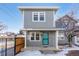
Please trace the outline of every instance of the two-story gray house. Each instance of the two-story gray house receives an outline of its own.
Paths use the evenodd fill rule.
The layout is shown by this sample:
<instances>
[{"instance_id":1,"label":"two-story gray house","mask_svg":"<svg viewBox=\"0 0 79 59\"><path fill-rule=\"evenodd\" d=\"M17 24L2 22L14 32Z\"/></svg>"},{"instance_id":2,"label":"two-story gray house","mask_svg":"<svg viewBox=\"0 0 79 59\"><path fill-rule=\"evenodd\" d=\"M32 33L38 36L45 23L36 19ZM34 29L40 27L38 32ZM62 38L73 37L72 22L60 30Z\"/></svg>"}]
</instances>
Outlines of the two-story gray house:
<instances>
[{"instance_id":1,"label":"two-story gray house","mask_svg":"<svg viewBox=\"0 0 79 59\"><path fill-rule=\"evenodd\" d=\"M22 30L23 30L25 37L25 48L32 47L36 48L37 47L43 48L41 47L48 48L50 47L58 49L58 34L59 32L57 31L62 30L64 29L60 28L56 28L55 23L55 19L54 19L56 11L58 10L58 7L54 7L40 6L27 6L29 7L25 6L20 6L19 8L22 13L23 20L22 18L23 22L23 26Z\"/></svg>"},{"instance_id":2,"label":"two-story gray house","mask_svg":"<svg viewBox=\"0 0 79 59\"><path fill-rule=\"evenodd\" d=\"M24 32L25 38L25 48L27 48L32 47L29 49L38 49L39 48L41 49L44 48L42 49L47 48L51 49L49 48L54 49L52 48L58 49L58 45L63 44L68 44L68 41L64 33L65 27L66 24L69 23L68 25L68 29L75 27L75 24L77 24L77 20L76 20L71 17L67 15L64 16L57 20L55 19L55 15L58 9L58 7L54 7L40 6L20 6L19 8L22 14L23 20L22 18L23 22L23 26L22 31ZM76 43L77 42L78 44L79 40L78 38L79 36L75 36L74 38L73 36L73 43Z\"/></svg>"}]
</instances>

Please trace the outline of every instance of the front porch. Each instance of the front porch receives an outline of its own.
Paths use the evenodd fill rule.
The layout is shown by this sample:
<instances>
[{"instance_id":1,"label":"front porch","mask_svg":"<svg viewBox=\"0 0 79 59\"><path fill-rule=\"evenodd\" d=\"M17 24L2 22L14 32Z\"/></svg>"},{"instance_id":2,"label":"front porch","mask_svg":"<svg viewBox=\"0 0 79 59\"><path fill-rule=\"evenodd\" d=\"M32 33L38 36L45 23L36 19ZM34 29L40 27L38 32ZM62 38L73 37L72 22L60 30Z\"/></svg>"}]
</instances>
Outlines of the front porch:
<instances>
[{"instance_id":1,"label":"front porch","mask_svg":"<svg viewBox=\"0 0 79 59\"><path fill-rule=\"evenodd\" d=\"M25 30L23 30L24 31L24 36L25 36L25 46L24 49L21 50L57 50L58 49L58 33L59 33L59 30L63 30L63 29L57 29L55 28L55 29L25 29ZM50 41L48 42L48 47L45 47L43 46L43 42L42 39L40 39L42 37L41 35L42 35L43 32L49 32L48 36L49 35L49 37L48 37L49 39L48 40ZM40 32L39 36L40 35L39 37L40 37L39 39L41 40L35 39L35 41L29 40L31 38L28 39L28 37L29 35L28 35L28 32ZM35 36L37 34L35 33L35 35L34 35L35 37L37 36ZM46 44L47 44L47 41L46 41ZM32 38L34 40L33 37ZM37 42L36 40L38 40Z\"/></svg>"}]
</instances>

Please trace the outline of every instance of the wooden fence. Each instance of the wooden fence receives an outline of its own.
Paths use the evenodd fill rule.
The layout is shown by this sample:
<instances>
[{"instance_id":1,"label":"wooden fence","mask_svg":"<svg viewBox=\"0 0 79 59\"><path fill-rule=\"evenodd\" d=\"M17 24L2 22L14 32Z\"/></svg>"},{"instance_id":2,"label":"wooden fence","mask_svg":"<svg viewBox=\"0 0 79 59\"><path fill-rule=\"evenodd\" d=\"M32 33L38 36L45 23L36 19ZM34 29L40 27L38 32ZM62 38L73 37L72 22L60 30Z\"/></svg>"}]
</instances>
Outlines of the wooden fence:
<instances>
[{"instance_id":1,"label":"wooden fence","mask_svg":"<svg viewBox=\"0 0 79 59\"><path fill-rule=\"evenodd\" d=\"M16 37L15 44L15 55L20 52L21 52L22 48L24 48L24 37Z\"/></svg>"}]
</instances>

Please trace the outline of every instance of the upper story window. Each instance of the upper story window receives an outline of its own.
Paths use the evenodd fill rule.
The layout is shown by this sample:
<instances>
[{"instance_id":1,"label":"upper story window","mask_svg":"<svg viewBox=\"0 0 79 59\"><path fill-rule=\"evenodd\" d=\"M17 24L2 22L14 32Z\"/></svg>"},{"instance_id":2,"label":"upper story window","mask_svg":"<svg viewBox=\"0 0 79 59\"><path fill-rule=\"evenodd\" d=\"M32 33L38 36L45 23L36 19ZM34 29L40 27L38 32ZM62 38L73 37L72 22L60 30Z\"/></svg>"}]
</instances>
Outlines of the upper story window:
<instances>
[{"instance_id":1,"label":"upper story window","mask_svg":"<svg viewBox=\"0 0 79 59\"><path fill-rule=\"evenodd\" d=\"M41 12L40 15L40 21L44 21L44 19L45 17L43 12Z\"/></svg>"},{"instance_id":2,"label":"upper story window","mask_svg":"<svg viewBox=\"0 0 79 59\"><path fill-rule=\"evenodd\" d=\"M65 25L68 25L68 21L66 20L64 21Z\"/></svg>"},{"instance_id":3,"label":"upper story window","mask_svg":"<svg viewBox=\"0 0 79 59\"><path fill-rule=\"evenodd\" d=\"M32 21L35 22L45 22L45 12L32 12Z\"/></svg>"},{"instance_id":4,"label":"upper story window","mask_svg":"<svg viewBox=\"0 0 79 59\"><path fill-rule=\"evenodd\" d=\"M33 17L34 21L38 21L38 13L34 13L33 15L34 19Z\"/></svg>"}]
</instances>

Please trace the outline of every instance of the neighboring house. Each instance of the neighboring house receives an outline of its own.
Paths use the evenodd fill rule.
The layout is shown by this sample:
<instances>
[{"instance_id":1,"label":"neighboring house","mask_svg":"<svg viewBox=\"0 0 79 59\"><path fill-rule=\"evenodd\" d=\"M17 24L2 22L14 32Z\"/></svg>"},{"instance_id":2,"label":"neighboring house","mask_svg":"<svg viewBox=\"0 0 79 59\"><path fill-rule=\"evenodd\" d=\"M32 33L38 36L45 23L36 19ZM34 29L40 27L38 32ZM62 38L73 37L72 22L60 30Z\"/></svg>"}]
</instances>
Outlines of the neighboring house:
<instances>
[{"instance_id":1,"label":"neighboring house","mask_svg":"<svg viewBox=\"0 0 79 59\"><path fill-rule=\"evenodd\" d=\"M4 33L0 33L0 41L3 40L8 39L6 40L10 41L14 40L15 36L15 33L10 32L6 32Z\"/></svg>"},{"instance_id":2,"label":"neighboring house","mask_svg":"<svg viewBox=\"0 0 79 59\"><path fill-rule=\"evenodd\" d=\"M75 38L74 43L77 45L79 45L79 21L77 24L76 22L75 30L76 36L73 38Z\"/></svg>"},{"instance_id":3,"label":"neighboring house","mask_svg":"<svg viewBox=\"0 0 79 59\"><path fill-rule=\"evenodd\" d=\"M33 48L37 47L41 48L42 47L47 48L52 47L58 49L58 45L61 44L67 44L68 42L64 34L64 28L68 21L69 23L68 28L73 27L74 27L77 22L77 21L70 17L71 16L66 15L61 18L57 20L55 20L55 14L58 9L58 7L50 7L40 6L42 7L36 6L38 7L32 6L28 6L30 7L24 6L20 6L19 8L22 13L23 20L22 18L23 22L23 26L22 31L24 32L25 38L25 48L31 47L35 47Z\"/></svg>"},{"instance_id":4,"label":"neighboring house","mask_svg":"<svg viewBox=\"0 0 79 59\"><path fill-rule=\"evenodd\" d=\"M66 15L62 17L56 21L56 27L59 28L65 28L65 30L67 26L67 29L71 29L75 27L78 28L74 25L77 24L77 20L74 19L68 15ZM59 30L59 36L58 43L61 44L68 44L68 41L66 35L65 37L65 32L61 30L60 32ZM75 43L75 38L73 36L73 43Z\"/></svg>"},{"instance_id":5,"label":"neighboring house","mask_svg":"<svg viewBox=\"0 0 79 59\"><path fill-rule=\"evenodd\" d=\"M70 29L74 27L77 22L78 21L74 19L68 15L66 15L60 18L56 21L56 27L59 28L65 28L66 26L67 25L68 29ZM68 23L68 26L67 24Z\"/></svg>"}]
</instances>

